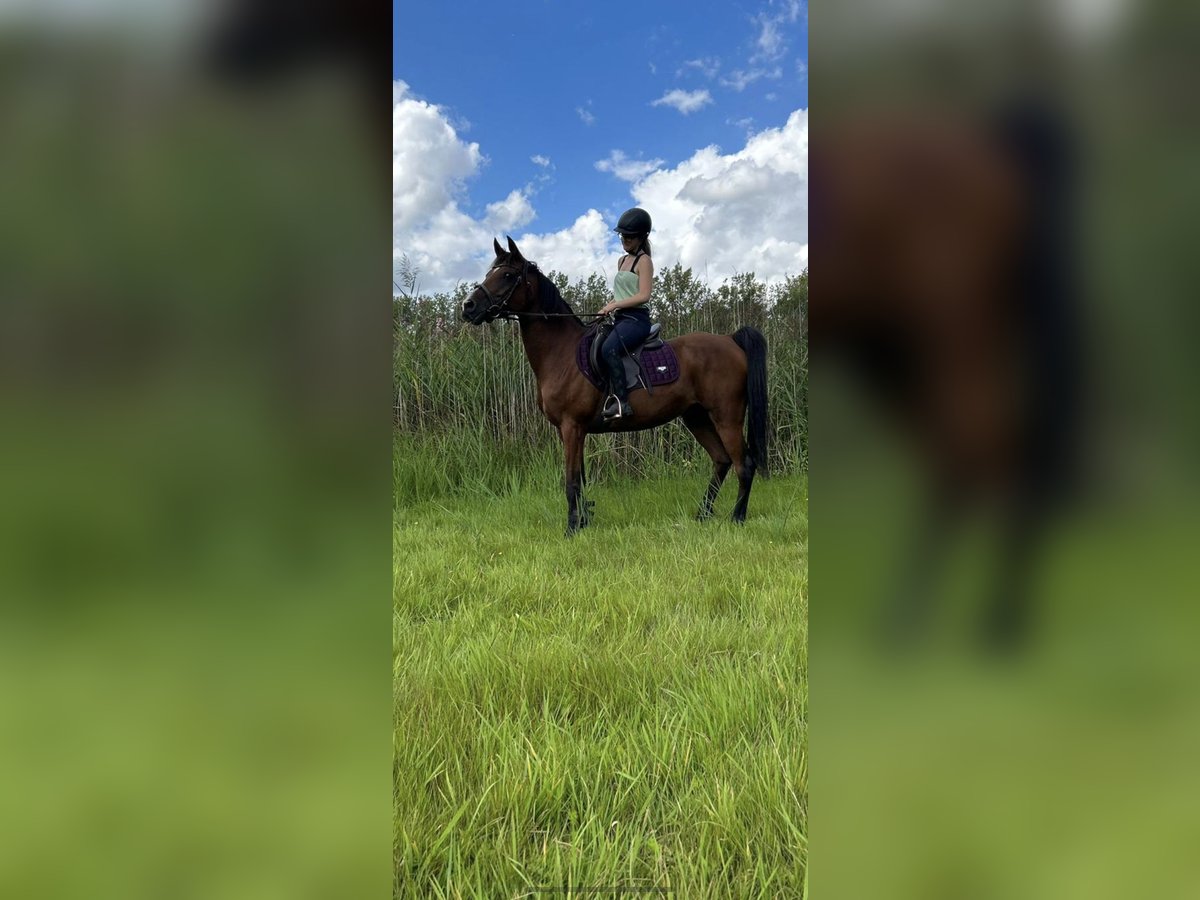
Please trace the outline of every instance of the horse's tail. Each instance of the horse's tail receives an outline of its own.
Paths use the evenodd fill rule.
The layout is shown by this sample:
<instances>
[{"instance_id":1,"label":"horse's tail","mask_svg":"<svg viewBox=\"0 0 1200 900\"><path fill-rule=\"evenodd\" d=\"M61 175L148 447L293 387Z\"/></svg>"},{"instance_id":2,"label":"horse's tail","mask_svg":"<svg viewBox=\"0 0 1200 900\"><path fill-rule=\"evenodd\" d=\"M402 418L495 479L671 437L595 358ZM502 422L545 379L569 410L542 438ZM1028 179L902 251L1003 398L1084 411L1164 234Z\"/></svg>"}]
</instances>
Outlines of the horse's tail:
<instances>
[{"instance_id":1,"label":"horse's tail","mask_svg":"<svg viewBox=\"0 0 1200 900\"><path fill-rule=\"evenodd\" d=\"M766 367L767 343L761 332L752 327L743 326L732 337L747 358L747 439L748 451L756 469L763 477L768 477L767 430L768 403Z\"/></svg>"}]
</instances>

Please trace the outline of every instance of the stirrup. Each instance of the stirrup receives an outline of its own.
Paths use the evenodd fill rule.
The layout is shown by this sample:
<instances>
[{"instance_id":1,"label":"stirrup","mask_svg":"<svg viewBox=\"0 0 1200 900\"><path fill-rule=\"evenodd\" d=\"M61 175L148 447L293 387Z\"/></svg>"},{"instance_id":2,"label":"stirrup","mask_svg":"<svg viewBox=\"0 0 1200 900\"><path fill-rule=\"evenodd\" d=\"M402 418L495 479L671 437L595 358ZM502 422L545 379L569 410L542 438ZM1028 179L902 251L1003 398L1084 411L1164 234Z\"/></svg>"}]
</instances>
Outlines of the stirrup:
<instances>
[{"instance_id":1,"label":"stirrup","mask_svg":"<svg viewBox=\"0 0 1200 900\"><path fill-rule=\"evenodd\" d=\"M607 420L618 419L633 415L633 411L631 406L629 406L628 401L623 401L614 394L610 394L602 411L603 418Z\"/></svg>"}]
</instances>

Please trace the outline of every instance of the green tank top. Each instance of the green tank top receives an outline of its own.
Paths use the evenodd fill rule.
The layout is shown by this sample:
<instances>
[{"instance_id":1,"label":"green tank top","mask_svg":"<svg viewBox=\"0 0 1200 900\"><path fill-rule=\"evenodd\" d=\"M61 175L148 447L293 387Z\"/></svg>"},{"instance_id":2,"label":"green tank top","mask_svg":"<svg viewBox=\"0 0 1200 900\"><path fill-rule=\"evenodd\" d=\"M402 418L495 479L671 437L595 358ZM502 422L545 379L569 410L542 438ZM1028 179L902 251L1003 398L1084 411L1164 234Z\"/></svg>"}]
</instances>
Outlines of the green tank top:
<instances>
[{"instance_id":1,"label":"green tank top","mask_svg":"<svg viewBox=\"0 0 1200 900\"><path fill-rule=\"evenodd\" d=\"M628 271L618 271L614 279L613 290L614 300L619 301L627 299L638 293L639 279L637 272L632 270ZM647 312L648 302L623 311L625 312ZM636 269L637 261L642 254L638 253L632 267Z\"/></svg>"},{"instance_id":2,"label":"green tank top","mask_svg":"<svg viewBox=\"0 0 1200 900\"><path fill-rule=\"evenodd\" d=\"M639 285L639 278L636 272L629 271L618 271L614 279L613 292L614 300L621 301L633 296L637 293Z\"/></svg>"}]
</instances>

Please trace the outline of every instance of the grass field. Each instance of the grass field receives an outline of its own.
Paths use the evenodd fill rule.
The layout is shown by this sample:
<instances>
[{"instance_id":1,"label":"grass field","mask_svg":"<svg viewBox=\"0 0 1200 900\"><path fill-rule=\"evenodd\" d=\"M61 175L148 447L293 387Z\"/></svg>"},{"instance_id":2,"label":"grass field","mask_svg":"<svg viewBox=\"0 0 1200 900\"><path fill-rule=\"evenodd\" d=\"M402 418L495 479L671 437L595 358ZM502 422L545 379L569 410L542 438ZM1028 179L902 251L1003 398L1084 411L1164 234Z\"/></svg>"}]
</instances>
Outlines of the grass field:
<instances>
[{"instance_id":1,"label":"grass field","mask_svg":"<svg viewBox=\"0 0 1200 900\"><path fill-rule=\"evenodd\" d=\"M702 525L692 520L707 473L640 480L600 477L587 494L597 502L592 526L573 539L564 539L565 502L550 473L500 491L477 489L420 500L398 490L394 517L395 889L396 897L659 896L689 898L805 897L807 856L807 481L799 475L756 481L744 528L719 519ZM728 516L737 487L731 477L718 501L718 515Z\"/></svg>"}]
</instances>

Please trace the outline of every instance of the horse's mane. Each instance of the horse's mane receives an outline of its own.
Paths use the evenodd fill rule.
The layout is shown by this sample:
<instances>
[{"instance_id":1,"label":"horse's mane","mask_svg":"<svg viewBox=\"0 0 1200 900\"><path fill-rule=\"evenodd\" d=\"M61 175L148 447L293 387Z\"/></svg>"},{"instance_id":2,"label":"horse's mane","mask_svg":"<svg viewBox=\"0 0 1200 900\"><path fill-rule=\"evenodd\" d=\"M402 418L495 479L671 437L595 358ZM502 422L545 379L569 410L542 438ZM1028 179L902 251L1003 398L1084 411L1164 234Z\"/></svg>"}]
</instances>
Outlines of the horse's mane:
<instances>
[{"instance_id":1,"label":"horse's mane","mask_svg":"<svg viewBox=\"0 0 1200 900\"><path fill-rule=\"evenodd\" d=\"M560 291L550 278L537 268L536 263L531 263L531 268L538 272L539 289L538 304L540 311L549 313L566 314L571 315L575 322L583 326L583 322L575 315L574 311L561 295Z\"/></svg>"}]
</instances>

